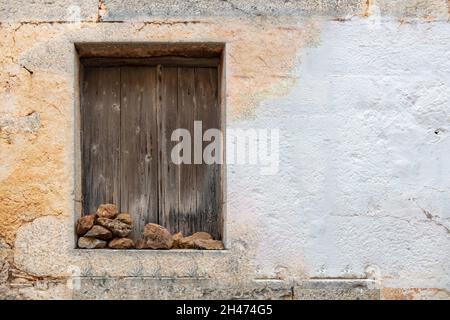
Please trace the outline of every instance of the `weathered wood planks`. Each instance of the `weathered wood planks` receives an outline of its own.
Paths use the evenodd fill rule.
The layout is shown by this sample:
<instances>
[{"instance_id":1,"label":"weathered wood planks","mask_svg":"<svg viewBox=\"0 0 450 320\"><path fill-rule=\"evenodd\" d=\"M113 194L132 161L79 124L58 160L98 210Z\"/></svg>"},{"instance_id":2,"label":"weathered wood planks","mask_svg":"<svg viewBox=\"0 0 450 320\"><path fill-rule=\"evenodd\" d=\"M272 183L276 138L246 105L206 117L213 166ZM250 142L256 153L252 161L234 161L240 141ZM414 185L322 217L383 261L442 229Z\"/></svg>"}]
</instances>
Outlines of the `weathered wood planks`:
<instances>
[{"instance_id":1,"label":"weathered wood planks","mask_svg":"<svg viewBox=\"0 0 450 320\"><path fill-rule=\"evenodd\" d=\"M151 222L158 223L169 229L172 233L181 231L186 235L199 231L207 231L217 239L222 239L222 180L220 164L207 164L194 158L194 121L201 121L203 130L195 133L200 136L209 128L221 129L221 113L218 97L218 67L165 66L85 67L81 104L82 142L82 185L84 213L94 212L99 204L110 202L116 203L122 212L129 212L133 216L135 225L132 235L133 240L139 238L145 224ZM178 165L172 162L171 150L179 141L171 141L172 132L179 128L187 129L191 137L191 163ZM204 141L200 147L200 153L211 141Z\"/></svg>"}]
</instances>

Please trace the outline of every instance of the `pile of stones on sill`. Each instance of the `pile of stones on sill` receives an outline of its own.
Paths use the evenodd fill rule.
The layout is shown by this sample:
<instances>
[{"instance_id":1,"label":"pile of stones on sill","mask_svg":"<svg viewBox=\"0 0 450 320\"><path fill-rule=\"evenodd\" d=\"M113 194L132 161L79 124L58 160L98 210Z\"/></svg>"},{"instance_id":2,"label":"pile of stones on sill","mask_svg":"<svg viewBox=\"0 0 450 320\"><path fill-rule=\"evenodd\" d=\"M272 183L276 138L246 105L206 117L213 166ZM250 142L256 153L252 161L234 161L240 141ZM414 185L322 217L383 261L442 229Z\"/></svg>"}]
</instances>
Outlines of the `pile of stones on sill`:
<instances>
[{"instance_id":1,"label":"pile of stones on sill","mask_svg":"<svg viewBox=\"0 0 450 320\"><path fill-rule=\"evenodd\" d=\"M92 214L86 215L78 219L76 226L76 232L79 237L78 242L78 248L92 249L108 247L114 249L128 249L136 247L132 239L126 238L132 231L133 222L130 214L126 213L121 213L119 214L117 206L113 204L103 204L98 207L96 214Z\"/></svg>"},{"instance_id":2,"label":"pile of stones on sill","mask_svg":"<svg viewBox=\"0 0 450 320\"><path fill-rule=\"evenodd\" d=\"M78 219L76 226L76 232L79 237L78 242L78 247L85 249L111 248L112 249L130 249L134 248L141 249L189 249L212 250L219 250L224 249L222 241L216 240L207 232L197 232L189 236L184 237L181 231L173 235L165 228L157 224L151 223L145 225L143 235L136 245L133 240L127 237L132 231L133 223L131 215L127 213L119 213L116 205L112 204L103 204L98 207L96 214L92 214L86 215Z\"/></svg>"}]
</instances>

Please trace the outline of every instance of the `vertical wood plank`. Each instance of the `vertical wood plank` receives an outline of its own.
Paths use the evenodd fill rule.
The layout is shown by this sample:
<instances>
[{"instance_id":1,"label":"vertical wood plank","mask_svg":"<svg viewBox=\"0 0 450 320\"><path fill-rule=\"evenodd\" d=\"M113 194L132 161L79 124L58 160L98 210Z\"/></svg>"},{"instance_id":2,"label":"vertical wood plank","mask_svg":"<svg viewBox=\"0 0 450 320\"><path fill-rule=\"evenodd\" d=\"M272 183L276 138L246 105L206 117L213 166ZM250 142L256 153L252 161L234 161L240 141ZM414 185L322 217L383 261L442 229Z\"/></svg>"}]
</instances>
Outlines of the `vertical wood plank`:
<instances>
[{"instance_id":1,"label":"vertical wood plank","mask_svg":"<svg viewBox=\"0 0 450 320\"><path fill-rule=\"evenodd\" d=\"M199 230L208 232L216 239L222 239L221 204L222 200L221 183L221 164L207 164L203 162L196 166L196 177L197 217L199 224ZM196 104L195 109L195 118L202 122L203 134L207 130L213 128L221 130L220 119L221 112L218 102L218 75L217 68L196 68L195 71ZM204 141L202 150L212 142Z\"/></svg>"},{"instance_id":2,"label":"vertical wood plank","mask_svg":"<svg viewBox=\"0 0 450 320\"><path fill-rule=\"evenodd\" d=\"M120 199L119 166L120 128L120 68L85 68L81 106L82 126L82 173L83 210L85 214L96 211L97 207L103 203L119 203Z\"/></svg>"},{"instance_id":3,"label":"vertical wood plank","mask_svg":"<svg viewBox=\"0 0 450 320\"><path fill-rule=\"evenodd\" d=\"M173 131L179 127L178 100L177 88L178 86L178 72L176 67L164 67L158 66L158 98L159 100L158 113L159 126L158 124L159 144L160 148L159 153L159 180L160 184L159 189L159 224L163 226L173 233L178 232L179 228L178 218L179 212L178 192L179 188L179 167L172 162L171 157L172 146L176 144L171 142L171 136Z\"/></svg>"},{"instance_id":4,"label":"vertical wood plank","mask_svg":"<svg viewBox=\"0 0 450 320\"><path fill-rule=\"evenodd\" d=\"M130 237L136 240L140 238L146 223L156 223L158 219L158 206L157 193L158 187L157 164L157 132L156 109L156 67L121 67L121 74L121 180L121 195L120 208L122 212L128 212L133 216L134 224L133 231Z\"/></svg>"},{"instance_id":5,"label":"vertical wood plank","mask_svg":"<svg viewBox=\"0 0 450 320\"><path fill-rule=\"evenodd\" d=\"M179 230L184 234L191 234L197 231L202 231L199 217L197 213L196 182L195 174L196 166L194 163L194 127L196 99L195 80L195 67L178 67L178 97L179 115L178 113L180 127L189 130L191 137L191 164L179 164L179 188L178 192L179 210Z\"/></svg>"}]
</instances>

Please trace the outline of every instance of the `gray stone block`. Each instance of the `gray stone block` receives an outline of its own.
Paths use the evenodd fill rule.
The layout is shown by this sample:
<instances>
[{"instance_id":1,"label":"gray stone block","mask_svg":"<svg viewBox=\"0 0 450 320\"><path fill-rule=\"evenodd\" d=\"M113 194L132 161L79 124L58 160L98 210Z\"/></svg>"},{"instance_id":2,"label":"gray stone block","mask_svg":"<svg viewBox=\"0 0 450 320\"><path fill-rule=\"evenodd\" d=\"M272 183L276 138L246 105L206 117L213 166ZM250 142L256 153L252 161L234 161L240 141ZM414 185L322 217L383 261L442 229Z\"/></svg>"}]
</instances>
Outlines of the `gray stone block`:
<instances>
[{"instance_id":1,"label":"gray stone block","mask_svg":"<svg viewBox=\"0 0 450 320\"><path fill-rule=\"evenodd\" d=\"M329 280L325 281L307 280L298 285L288 281L275 280L228 283L224 284L207 278L164 278L140 277L81 277L79 282L80 286L74 290L73 299L203 299L273 299L279 300L286 299L315 300L319 299L354 300L371 300L380 299L380 291L371 280Z\"/></svg>"},{"instance_id":2,"label":"gray stone block","mask_svg":"<svg viewBox=\"0 0 450 320\"><path fill-rule=\"evenodd\" d=\"M154 18L202 17L212 17L219 16L223 17L264 16L327 15L340 15L355 14L361 11L367 1L363 0L348 0L342 1L318 0L310 0L302 1L294 0L290 1L268 0L199 0L195 1L163 0L132 0L128 1L114 0L105 0L106 9L102 15L102 20L107 21L144 21Z\"/></svg>"},{"instance_id":3,"label":"gray stone block","mask_svg":"<svg viewBox=\"0 0 450 320\"><path fill-rule=\"evenodd\" d=\"M294 299L299 300L376 300L380 299L380 291L377 287L375 281L363 279L315 279L305 281L298 285L294 286L293 290L294 294Z\"/></svg>"},{"instance_id":4,"label":"gray stone block","mask_svg":"<svg viewBox=\"0 0 450 320\"><path fill-rule=\"evenodd\" d=\"M72 21L77 22L80 18L82 21L91 20L95 20L97 16L98 6L98 0L75 0L67 1L61 0L47 1L43 0L27 1L27 2L16 0L0 0L0 22L29 22L52 21Z\"/></svg>"},{"instance_id":5,"label":"gray stone block","mask_svg":"<svg viewBox=\"0 0 450 320\"><path fill-rule=\"evenodd\" d=\"M450 2L447 0L429 0L425 1L421 0L398 0L394 1L390 0L379 0L373 1L372 8L369 9L372 15L379 14L381 17L386 16L390 16L402 18L424 18L443 19L447 19L450 11Z\"/></svg>"},{"instance_id":6,"label":"gray stone block","mask_svg":"<svg viewBox=\"0 0 450 320\"><path fill-rule=\"evenodd\" d=\"M73 298L76 299L203 299L292 299L292 284L284 282L259 282L224 284L208 279L195 278L161 279L146 277L126 277L122 278L88 277L82 277L80 280L80 287L74 290Z\"/></svg>"}]
</instances>

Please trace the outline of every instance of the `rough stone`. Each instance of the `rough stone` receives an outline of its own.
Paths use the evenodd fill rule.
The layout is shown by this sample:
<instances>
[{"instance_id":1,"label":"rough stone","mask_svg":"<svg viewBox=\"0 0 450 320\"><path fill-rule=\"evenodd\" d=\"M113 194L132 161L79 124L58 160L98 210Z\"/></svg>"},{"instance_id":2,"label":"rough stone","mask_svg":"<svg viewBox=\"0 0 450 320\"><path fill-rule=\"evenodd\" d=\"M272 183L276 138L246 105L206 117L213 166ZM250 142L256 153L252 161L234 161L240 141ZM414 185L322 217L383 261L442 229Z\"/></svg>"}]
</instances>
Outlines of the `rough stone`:
<instances>
[{"instance_id":1,"label":"rough stone","mask_svg":"<svg viewBox=\"0 0 450 320\"><path fill-rule=\"evenodd\" d=\"M110 230L114 236L119 237L124 237L128 236L131 232L132 230L131 226L122 222L118 220L114 220L105 218L98 218L97 221L98 225L102 226Z\"/></svg>"},{"instance_id":2,"label":"rough stone","mask_svg":"<svg viewBox=\"0 0 450 320\"><path fill-rule=\"evenodd\" d=\"M172 236L173 243L172 246L172 248L181 248L180 243L181 239L183 238L183 234L180 232L177 233Z\"/></svg>"},{"instance_id":3,"label":"rough stone","mask_svg":"<svg viewBox=\"0 0 450 320\"><path fill-rule=\"evenodd\" d=\"M118 209L116 205L114 204L103 204L99 206L97 210L97 215L99 218L103 218L112 219L116 218L118 214Z\"/></svg>"},{"instance_id":4,"label":"rough stone","mask_svg":"<svg viewBox=\"0 0 450 320\"><path fill-rule=\"evenodd\" d=\"M69 226L72 226L72 217L68 216L64 218L51 216L35 218L31 223L26 223L18 230L16 240L14 243L14 263L15 267L27 273L42 277L50 276L57 277L61 277L66 274L69 266L73 263L70 259L69 248L76 247L74 232Z\"/></svg>"},{"instance_id":5,"label":"rough stone","mask_svg":"<svg viewBox=\"0 0 450 320\"><path fill-rule=\"evenodd\" d=\"M90 214L90 215L83 216L78 219L76 226L76 231L77 235L81 236L83 235L93 227L96 217L94 214Z\"/></svg>"},{"instance_id":6,"label":"rough stone","mask_svg":"<svg viewBox=\"0 0 450 320\"><path fill-rule=\"evenodd\" d=\"M183 238L178 241L178 246L181 248L188 249L192 249L196 248L195 243L196 240L213 240L212 236L208 233L204 232L196 232L190 236L186 237Z\"/></svg>"},{"instance_id":7,"label":"rough stone","mask_svg":"<svg viewBox=\"0 0 450 320\"><path fill-rule=\"evenodd\" d=\"M9 266L10 268L8 261L5 260L0 258L0 285L6 283L9 277Z\"/></svg>"},{"instance_id":8,"label":"rough stone","mask_svg":"<svg viewBox=\"0 0 450 320\"><path fill-rule=\"evenodd\" d=\"M109 242L108 247L114 249L130 249L135 247L133 240L128 238L115 238Z\"/></svg>"},{"instance_id":9,"label":"rough stone","mask_svg":"<svg viewBox=\"0 0 450 320\"><path fill-rule=\"evenodd\" d=\"M102 240L110 240L112 237L112 232L106 228L99 225L95 225L83 236L88 237L93 237Z\"/></svg>"},{"instance_id":10,"label":"rough stone","mask_svg":"<svg viewBox=\"0 0 450 320\"><path fill-rule=\"evenodd\" d=\"M116 221L117 220L129 225L133 225L133 220L131 215L127 213L121 213L116 217Z\"/></svg>"},{"instance_id":11,"label":"rough stone","mask_svg":"<svg viewBox=\"0 0 450 320\"><path fill-rule=\"evenodd\" d=\"M143 237L139 243L140 248L155 249L171 249L173 242L172 236L169 231L165 228L157 224L150 223L144 226L144 230Z\"/></svg>"},{"instance_id":12,"label":"rough stone","mask_svg":"<svg viewBox=\"0 0 450 320\"><path fill-rule=\"evenodd\" d=\"M78 247L81 248L90 249L105 248L107 244L107 242L105 241L90 237L80 237L78 240Z\"/></svg>"},{"instance_id":13,"label":"rough stone","mask_svg":"<svg viewBox=\"0 0 450 320\"><path fill-rule=\"evenodd\" d=\"M209 233L205 232L198 232L194 233L194 234L189 237L191 237L196 240L201 239L206 240L213 239L213 238Z\"/></svg>"},{"instance_id":14,"label":"rough stone","mask_svg":"<svg viewBox=\"0 0 450 320\"><path fill-rule=\"evenodd\" d=\"M31 300L67 300L72 299L72 291L68 285L66 280L55 279L57 280L45 280L45 284L41 285L39 284L39 280L33 287L27 287L19 289L18 292L20 295L20 299ZM45 288L44 290L43 285Z\"/></svg>"},{"instance_id":15,"label":"rough stone","mask_svg":"<svg viewBox=\"0 0 450 320\"><path fill-rule=\"evenodd\" d=\"M5 242L7 241L4 241L1 237L0 239L0 249L10 249L10 246Z\"/></svg>"},{"instance_id":16,"label":"rough stone","mask_svg":"<svg viewBox=\"0 0 450 320\"><path fill-rule=\"evenodd\" d=\"M207 250L223 250L224 248L222 241L209 239L197 239L195 240L194 241L194 248L198 249Z\"/></svg>"}]
</instances>

